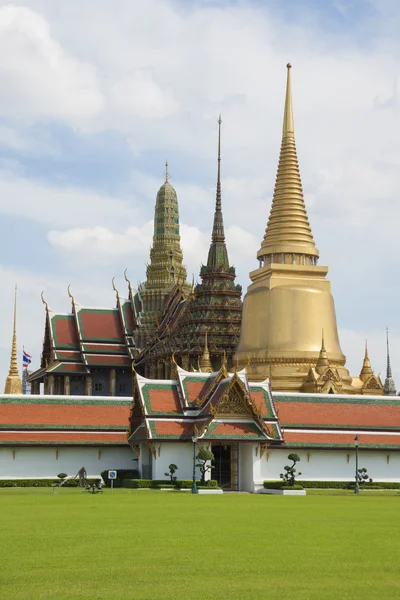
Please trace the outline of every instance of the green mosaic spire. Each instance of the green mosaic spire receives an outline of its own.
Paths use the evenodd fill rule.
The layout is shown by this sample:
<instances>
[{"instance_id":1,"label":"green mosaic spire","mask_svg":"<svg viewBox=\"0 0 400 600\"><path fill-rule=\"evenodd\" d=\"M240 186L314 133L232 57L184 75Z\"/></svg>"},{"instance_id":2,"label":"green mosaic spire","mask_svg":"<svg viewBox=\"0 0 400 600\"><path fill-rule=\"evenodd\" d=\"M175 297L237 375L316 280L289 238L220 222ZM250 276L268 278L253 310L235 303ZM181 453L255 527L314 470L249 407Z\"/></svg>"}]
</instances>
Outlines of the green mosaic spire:
<instances>
[{"instance_id":1,"label":"green mosaic spire","mask_svg":"<svg viewBox=\"0 0 400 600\"><path fill-rule=\"evenodd\" d=\"M178 201L176 192L169 180L168 163L166 163L165 182L160 188L157 195L155 210L153 244L150 253L150 263L147 268L147 274L146 289L155 289L164 288L174 283L182 285L186 282L187 273L185 268L182 263L183 257L180 242Z\"/></svg>"}]
</instances>

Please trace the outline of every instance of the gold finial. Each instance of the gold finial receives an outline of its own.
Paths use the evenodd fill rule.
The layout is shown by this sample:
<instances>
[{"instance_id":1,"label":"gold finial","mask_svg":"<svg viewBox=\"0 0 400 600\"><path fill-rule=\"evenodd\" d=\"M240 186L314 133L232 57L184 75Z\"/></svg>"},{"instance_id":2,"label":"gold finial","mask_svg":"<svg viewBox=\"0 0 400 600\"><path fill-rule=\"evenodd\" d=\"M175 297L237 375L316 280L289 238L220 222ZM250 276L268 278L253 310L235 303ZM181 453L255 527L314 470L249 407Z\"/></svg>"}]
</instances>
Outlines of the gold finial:
<instances>
[{"instance_id":1,"label":"gold finial","mask_svg":"<svg viewBox=\"0 0 400 600\"><path fill-rule=\"evenodd\" d=\"M284 114L283 131L283 135L288 134L294 135L294 128L293 111L292 102L291 79L291 65L289 62L287 65L287 79L286 94Z\"/></svg>"},{"instance_id":2,"label":"gold finial","mask_svg":"<svg viewBox=\"0 0 400 600\"><path fill-rule=\"evenodd\" d=\"M16 320L17 298L17 285L15 285L14 304L13 332L12 344L9 373L5 385L5 394L22 394L22 383L19 375L18 368L17 350L16 333Z\"/></svg>"},{"instance_id":3,"label":"gold finial","mask_svg":"<svg viewBox=\"0 0 400 600\"><path fill-rule=\"evenodd\" d=\"M135 366L134 365L134 361L132 361L132 365L131 366L133 374L136 374Z\"/></svg>"},{"instance_id":4,"label":"gold finial","mask_svg":"<svg viewBox=\"0 0 400 600\"><path fill-rule=\"evenodd\" d=\"M114 292L115 290L117 300L119 301L119 293L115 285L115 277L113 277L112 280L112 285Z\"/></svg>"},{"instance_id":5,"label":"gold finial","mask_svg":"<svg viewBox=\"0 0 400 600\"><path fill-rule=\"evenodd\" d=\"M168 183L170 178L170 176L168 168L168 161L166 161L165 166L165 183Z\"/></svg>"},{"instance_id":6,"label":"gold finial","mask_svg":"<svg viewBox=\"0 0 400 600\"><path fill-rule=\"evenodd\" d=\"M46 307L46 311L50 310L49 309L48 304L45 300L44 297L44 291L42 291L41 294L41 298L42 302L45 306Z\"/></svg>"}]
</instances>

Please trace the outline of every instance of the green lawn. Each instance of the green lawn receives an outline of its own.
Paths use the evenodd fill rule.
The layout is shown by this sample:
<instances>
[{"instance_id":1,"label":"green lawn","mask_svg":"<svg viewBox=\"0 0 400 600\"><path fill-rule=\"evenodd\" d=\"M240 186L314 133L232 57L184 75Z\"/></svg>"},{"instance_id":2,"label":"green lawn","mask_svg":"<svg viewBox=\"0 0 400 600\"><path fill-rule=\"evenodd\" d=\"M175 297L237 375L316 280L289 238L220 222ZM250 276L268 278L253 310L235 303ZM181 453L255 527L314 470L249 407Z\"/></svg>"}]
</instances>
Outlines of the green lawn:
<instances>
[{"instance_id":1,"label":"green lawn","mask_svg":"<svg viewBox=\"0 0 400 600\"><path fill-rule=\"evenodd\" d=\"M295 600L348 599L389 599L400 598L400 492L393 495L364 492L360 495L348 494L311 493L305 497L282 497L261 495L229 494L221 496L194 496L189 493L130 490L106 490L104 494L92 495L76 489L60 489L55 493L49 488L27 489L0 489L0 591L6 600L68 599L141 600L191 599L212 600L238 599L243 600L274 598Z\"/></svg>"}]
</instances>

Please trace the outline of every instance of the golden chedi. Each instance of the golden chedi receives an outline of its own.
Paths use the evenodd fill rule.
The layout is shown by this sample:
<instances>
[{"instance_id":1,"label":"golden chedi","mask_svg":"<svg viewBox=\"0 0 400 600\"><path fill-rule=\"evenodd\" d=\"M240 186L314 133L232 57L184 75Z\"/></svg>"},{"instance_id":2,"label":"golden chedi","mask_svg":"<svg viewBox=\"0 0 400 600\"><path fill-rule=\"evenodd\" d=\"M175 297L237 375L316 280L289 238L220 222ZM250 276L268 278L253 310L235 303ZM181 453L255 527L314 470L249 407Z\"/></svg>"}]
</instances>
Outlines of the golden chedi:
<instances>
[{"instance_id":1,"label":"golden chedi","mask_svg":"<svg viewBox=\"0 0 400 600\"><path fill-rule=\"evenodd\" d=\"M341 385L336 385L336 393L353 393L352 380L345 366L346 359L340 347L334 303L330 283L326 278L328 267L318 265L319 253L315 245L305 206L295 144L291 86L291 65L288 63L282 142L272 206L265 234L258 254L259 268L250 273L251 284L244 299L241 334L235 357L240 368L247 366L249 380L262 380L270 376L273 390L286 391L303 391L302 386L306 381L311 367L316 367L321 348L321 333L324 329L324 354L331 373L336 373Z\"/></svg>"},{"instance_id":2,"label":"golden chedi","mask_svg":"<svg viewBox=\"0 0 400 600\"><path fill-rule=\"evenodd\" d=\"M4 394L22 394L22 384L18 369L17 352L16 329L16 290L15 288L14 307L14 313L13 332L11 353L9 373L6 379Z\"/></svg>"}]
</instances>

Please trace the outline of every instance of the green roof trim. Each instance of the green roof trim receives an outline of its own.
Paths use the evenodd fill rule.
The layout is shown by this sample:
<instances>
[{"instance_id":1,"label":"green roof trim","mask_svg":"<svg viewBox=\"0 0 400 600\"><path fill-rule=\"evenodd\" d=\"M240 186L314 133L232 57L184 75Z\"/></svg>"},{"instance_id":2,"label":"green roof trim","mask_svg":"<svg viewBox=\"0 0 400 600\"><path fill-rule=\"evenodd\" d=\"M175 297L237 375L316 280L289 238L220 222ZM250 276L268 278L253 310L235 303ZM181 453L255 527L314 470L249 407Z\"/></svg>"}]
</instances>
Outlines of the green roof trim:
<instances>
[{"instance_id":1,"label":"green roof trim","mask_svg":"<svg viewBox=\"0 0 400 600\"><path fill-rule=\"evenodd\" d=\"M398 431L400 426L389 426L365 425L331 424L326 424L304 423L299 424L296 422L284 422L280 421L280 425L285 429L289 430L294 429L305 428L309 429L336 430L355 430L353 429L375 432L382 430L383 431Z\"/></svg>"},{"instance_id":2,"label":"green roof trim","mask_svg":"<svg viewBox=\"0 0 400 600\"><path fill-rule=\"evenodd\" d=\"M337 448L350 449L354 450L354 443L345 444L335 443L298 442L284 442L284 446L292 448ZM374 449L383 450L387 449L400 450L400 444L362 444L362 449Z\"/></svg>"},{"instance_id":3,"label":"green roof trim","mask_svg":"<svg viewBox=\"0 0 400 600\"><path fill-rule=\"evenodd\" d=\"M260 386L249 386L250 394L250 395L254 392L263 393L265 407L267 412L263 412L261 416L269 418L274 418L276 417L272 408L271 400L270 395L266 389L264 387Z\"/></svg>"},{"instance_id":4,"label":"green roof trim","mask_svg":"<svg viewBox=\"0 0 400 600\"><path fill-rule=\"evenodd\" d=\"M130 406L132 402L131 397L126 397L126 401L118 400L85 400L85 396L79 397L83 399L72 399L61 395L56 397L45 397L35 398L34 395L27 395L25 396L18 396L3 398L0 397L0 404L12 404L35 405L71 405L94 406Z\"/></svg>"},{"instance_id":5,"label":"green roof trim","mask_svg":"<svg viewBox=\"0 0 400 600\"><path fill-rule=\"evenodd\" d=\"M112 442L96 441L91 442L83 441L75 441L77 442L69 441L40 441L36 442L32 441L4 441L0 440L0 446L9 446L11 445L16 447L19 446L63 446L96 446L94 447L103 446L128 446L127 441L123 442L124 441L119 442L111 441Z\"/></svg>"},{"instance_id":6,"label":"green roof trim","mask_svg":"<svg viewBox=\"0 0 400 600\"><path fill-rule=\"evenodd\" d=\"M72 321L75 328L75 319L73 314L68 314L62 315L56 314L50 316L51 331L53 339L54 347L60 350L62 349L79 351L80 350L78 341L76 345L74 344L61 344L58 339L56 331L56 321Z\"/></svg>"},{"instance_id":7,"label":"green roof trim","mask_svg":"<svg viewBox=\"0 0 400 600\"><path fill-rule=\"evenodd\" d=\"M76 430L81 431L85 430L106 431L112 431L117 433L120 431L126 431L129 424L127 420L126 426L119 426L115 425L111 426L93 425L73 425L51 424L0 424L0 431L10 430L8 429L17 430L61 430L63 431L68 430L72 431Z\"/></svg>"},{"instance_id":8,"label":"green roof trim","mask_svg":"<svg viewBox=\"0 0 400 600\"><path fill-rule=\"evenodd\" d=\"M400 400L394 397L393 400L386 399L385 397L379 396L372 398L364 398L340 395L338 394L333 394L329 397L318 397L319 395L312 397L301 394L294 396L280 396L274 395L273 397L275 404L281 402L290 403L292 402L297 403L301 402L317 404L353 404L387 406L396 406L400 407Z\"/></svg>"}]
</instances>

